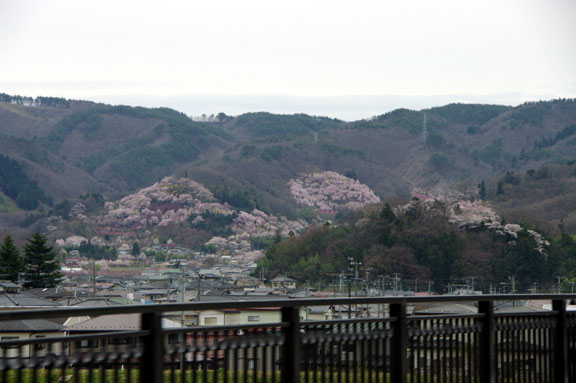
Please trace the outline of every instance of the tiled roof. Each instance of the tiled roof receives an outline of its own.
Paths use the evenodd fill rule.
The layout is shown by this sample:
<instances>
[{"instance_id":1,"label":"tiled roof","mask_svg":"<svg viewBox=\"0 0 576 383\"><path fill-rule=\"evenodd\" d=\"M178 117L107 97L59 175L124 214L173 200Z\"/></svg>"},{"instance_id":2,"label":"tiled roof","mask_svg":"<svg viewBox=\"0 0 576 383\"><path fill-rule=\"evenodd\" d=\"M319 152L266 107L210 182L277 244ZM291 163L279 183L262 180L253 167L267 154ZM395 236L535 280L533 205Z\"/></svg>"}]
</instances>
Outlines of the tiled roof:
<instances>
[{"instance_id":1,"label":"tiled roof","mask_svg":"<svg viewBox=\"0 0 576 383\"><path fill-rule=\"evenodd\" d=\"M272 278L272 282L296 282L296 280L292 279L293 278L279 276L273 279Z\"/></svg>"},{"instance_id":2,"label":"tiled roof","mask_svg":"<svg viewBox=\"0 0 576 383\"><path fill-rule=\"evenodd\" d=\"M2 287L8 289L17 289L21 288L21 286L12 282L13 281L0 281L0 287Z\"/></svg>"},{"instance_id":3,"label":"tiled roof","mask_svg":"<svg viewBox=\"0 0 576 383\"><path fill-rule=\"evenodd\" d=\"M82 307L96 307L115 306L124 305L121 303L113 300L107 299L87 299L79 302L73 303L72 302L71 306Z\"/></svg>"},{"instance_id":4,"label":"tiled roof","mask_svg":"<svg viewBox=\"0 0 576 383\"><path fill-rule=\"evenodd\" d=\"M42 332L51 331L60 331L63 327L63 326L55 322L43 319L29 319L27 320L12 320L0 321L0 332L27 332L44 331Z\"/></svg>"},{"instance_id":5,"label":"tiled roof","mask_svg":"<svg viewBox=\"0 0 576 383\"><path fill-rule=\"evenodd\" d=\"M57 289L58 288L34 288L32 289L26 289L26 293L33 296L41 298L59 298L69 296L73 296L75 292L65 290L61 288Z\"/></svg>"},{"instance_id":6,"label":"tiled roof","mask_svg":"<svg viewBox=\"0 0 576 383\"><path fill-rule=\"evenodd\" d=\"M118 314L116 315L107 315L88 320L65 328L66 331L74 332L79 331L79 332L90 331L125 331L140 330L140 314ZM180 324L168 319L162 318L162 328L178 328L182 327Z\"/></svg>"},{"instance_id":7,"label":"tiled roof","mask_svg":"<svg viewBox=\"0 0 576 383\"><path fill-rule=\"evenodd\" d=\"M60 306L58 303L44 299L25 293L8 293L0 290L0 307L31 307L48 306L53 307Z\"/></svg>"}]
</instances>

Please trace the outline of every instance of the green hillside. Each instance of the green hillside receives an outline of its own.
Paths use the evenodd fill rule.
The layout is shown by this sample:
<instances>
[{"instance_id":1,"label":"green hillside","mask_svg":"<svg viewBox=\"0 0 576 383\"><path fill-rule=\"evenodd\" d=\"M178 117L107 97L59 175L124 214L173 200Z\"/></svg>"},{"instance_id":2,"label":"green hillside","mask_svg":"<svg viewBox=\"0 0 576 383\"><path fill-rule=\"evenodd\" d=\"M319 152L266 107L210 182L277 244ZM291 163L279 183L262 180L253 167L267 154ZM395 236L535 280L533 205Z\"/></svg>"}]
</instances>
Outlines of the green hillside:
<instances>
[{"instance_id":1,"label":"green hillside","mask_svg":"<svg viewBox=\"0 0 576 383\"><path fill-rule=\"evenodd\" d=\"M144 108L108 105L52 98L21 99L3 94L0 98L0 152L21 164L27 177L36 182L56 202L97 191L109 199L117 198L169 175L187 176L211 188L224 187L231 193L248 196L252 204L269 212L295 216L296 206L287 189L287 182L302 173L328 170L351 175L374 190L382 198L398 196L409 197L414 190L451 189L474 190L480 181L504 176L508 171L522 173L549 163L561 163L576 159L576 138L573 126L576 121L576 100L558 100L525 104L515 107L493 105L453 104L418 111L399 109L371 119L347 123L335 119L303 115L277 115L269 113L250 113L234 117L221 114L215 122L196 122L179 112L166 108Z\"/></svg>"},{"instance_id":2,"label":"green hillside","mask_svg":"<svg viewBox=\"0 0 576 383\"><path fill-rule=\"evenodd\" d=\"M40 203L51 203L52 199L40 188L37 182L29 178L24 172L20 163L6 156L0 154L0 190L3 194L5 199L7 197L13 200L19 208L27 210L33 210L37 208ZM10 206L7 200L6 207Z\"/></svg>"},{"instance_id":3,"label":"green hillside","mask_svg":"<svg viewBox=\"0 0 576 383\"><path fill-rule=\"evenodd\" d=\"M19 209L15 203L3 193L0 193L0 213L10 213L17 212Z\"/></svg>"},{"instance_id":4,"label":"green hillside","mask_svg":"<svg viewBox=\"0 0 576 383\"><path fill-rule=\"evenodd\" d=\"M541 248L530 231L523 229L513 236L499 234L499 231L489 230L487 225L473 230L463 230L449 222L446 205L440 202L428 203L413 201L409 205L383 206L368 208L332 225L328 224L311 227L303 235L287 238L269 247L265 257L258 261L259 269L254 273L263 272L268 278L287 274L296 279L314 284L339 283L339 275L355 284L354 274L364 281L382 283L396 274L401 280L401 286L406 289L430 284L432 290L440 293L447 292L449 283L462 283L473 278L477 289L486 291L513 276L515 280L517 291L527 291L536 282L543 291L554 286L555 278L560 275L569 278L576 278L576 240L568 235L549 237L550 243Z\"/></svg>"},{"instance_id":5,"label":"green hillside","mask_svg":"<svg viewBox=\"0 0 576 383\"><path fill-rule=\"evenodd\" d=\"M503 177L488 184L487 195L494 207L507 219L518 222L526 222L551 232L562 230L568 233L576 233L576 160L565 164L549 164L536 169L530 169L525 172L510 172Z\"/></svg>"}]
</instances>

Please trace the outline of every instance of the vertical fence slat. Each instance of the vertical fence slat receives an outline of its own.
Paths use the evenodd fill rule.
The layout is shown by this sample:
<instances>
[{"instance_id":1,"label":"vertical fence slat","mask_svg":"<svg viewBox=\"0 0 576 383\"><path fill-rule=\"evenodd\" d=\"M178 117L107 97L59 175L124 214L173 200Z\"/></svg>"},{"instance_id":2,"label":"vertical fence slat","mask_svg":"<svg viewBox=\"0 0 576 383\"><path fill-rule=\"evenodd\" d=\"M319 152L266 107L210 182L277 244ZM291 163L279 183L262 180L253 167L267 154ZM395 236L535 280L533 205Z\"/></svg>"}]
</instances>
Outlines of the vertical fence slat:
<instances>
[{"instance_id":1,"label":"vertical fence slat","mask_svg":"<svg viewBox=\"0 0 576 383\"><path fill-rule=\"evenodd\" d=\"M557 299L552 301L552 309L557 312L555 337L554 342L554 348L553 352L554 356L554 369L555 383L568 383L568 339L567 324L566 303L564 299Z\"/></svg>"},{"instance_id":2,"label":"vertical fence slat","mask_svg":"<svg viewBox=\"0 0 576 383\"><path fill-rule=\"evenodd\" d=\"M140 361L140 366L139 377L140 383L163 383L163 358L164 354L161 321L161 314L157 313L143 313L141 317L141 328L150 332L147 336L143 337L144 341L144 349Z\"/></svg>"},{"instance_id":3,"label":"vertical fence slat","mask_svg":"<svg viewBox=\"0 0 576 383\"><path fill-rule=\"evenodd\" d=\"M300 325L299 310L295 307L283 307L281 311L282 322L290 323L284 329L285 340L282 361L281 379L282 383L300 383L300 377Z\"/></svg>"},{"instance_id":4,"label":"vertical fence slat","mask_svg":"<svg viewBox=\"0 0 576 383\"><path fill-rule=\"evenodd\" d=\"M496 383L496 352L495 331L494 326L495 322L494 317L494 305L492 301L479 301L478 312L485 315L482 321L482 327L480 339L480 351L479 349L480 363L479 370L481 383Z\"/></svg>"},{"instance_id":5,"label":"vertical fence slat","mask_svg":"<svg viewBox=\"0 0 576 383\"><path fill-rule=\"evenodd\" d=\"M397 383L406 383L408 367L407 364L407 354L408 340L406 308L404 303L395 303L390 305L390 316L396 320L392 322L393 333L392 331L391 359L391 381Z\"/></svg>"}]
</instances>

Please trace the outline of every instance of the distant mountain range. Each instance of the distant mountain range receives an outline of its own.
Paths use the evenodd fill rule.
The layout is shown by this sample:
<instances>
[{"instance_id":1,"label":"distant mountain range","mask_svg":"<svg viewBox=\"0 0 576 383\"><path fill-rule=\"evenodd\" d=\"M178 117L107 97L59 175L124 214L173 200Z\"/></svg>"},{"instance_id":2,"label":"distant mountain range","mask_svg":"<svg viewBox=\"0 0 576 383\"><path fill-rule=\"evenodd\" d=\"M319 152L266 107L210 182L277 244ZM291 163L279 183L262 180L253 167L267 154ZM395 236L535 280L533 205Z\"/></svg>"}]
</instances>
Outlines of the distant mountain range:
<instances>
[{"instance_id":1,"label":"distant mountain range","mask_svg":"<svg viewBox=\"0 0 576 383\"><path fill-rule=\"evenodd\" d=\"M63 201L90 193L102 194L106 200L115 200L170 175L187 178L199 182L214 192L217 187L231 195L241 196L263 212L297 218L297 202L290 193L288 182L304 173L334 171L367 185L382 199L397 196L409 197L417 190L447 190L476 191L479 182L504 176L508 172L525 172L547 163L561 163L576 159L576 99L557 100L523 104L517 107L494 105L453 104L419 111L399 109L372 119L350 122L301 114L281 115L266 113L249 113L234 117L222 114L200 121L194 121L182 113L166 108L146 108L109 105L47 97L34 99L0 94L0 160L10 164L12 171L0 173L0 211L5 215L16 210L15 205L25 209L46 209ZM17 188L19 184L37 185L38 189L32 196Z\"/></svg>"}]
</instances>

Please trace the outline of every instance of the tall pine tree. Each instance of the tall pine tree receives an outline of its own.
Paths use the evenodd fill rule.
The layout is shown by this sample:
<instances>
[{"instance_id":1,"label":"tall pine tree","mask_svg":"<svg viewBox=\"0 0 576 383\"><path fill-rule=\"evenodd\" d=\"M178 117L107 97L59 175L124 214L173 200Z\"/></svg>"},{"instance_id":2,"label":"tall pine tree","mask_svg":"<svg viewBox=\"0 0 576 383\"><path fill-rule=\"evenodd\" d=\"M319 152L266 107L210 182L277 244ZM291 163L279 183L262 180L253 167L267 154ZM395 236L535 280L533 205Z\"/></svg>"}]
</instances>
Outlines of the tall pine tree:
<instances>
[{"instance_id":1,"label":"tall pine tree","mask_svg":"<svg viewBox=\"0 0 576 383\"><path fill-rule=\"evenodd\" d=\"M53 287L57 286L61 278L60 267L55 258L56 254L52 247L46 245L47 238L39 233L35 233L28 240L29 243L24 246L26 265L25 277L26 281L23 287L34 288L38 288Z\"/></svg>"},{"instance_id":2,"label":"tall pine tree","mask_svg":"<svg viewBox=\"0 0 576 383\"><path fill-rule=\"evenodd\" d=\"M25 270L23 260L20 256L19 251L10 235L6 235L3 240L2 244L0 246L0 279L7 280L14 282L18 281L19 274Z\"/></svg>"},{"instance_id":3,"label":"tall pine tree","mask_svg":"<svg viewBox=\"0 0 576 383\"><path fill-rule=\"evenodd\" d=\"M485 182L483 179L482 182L478 185L479 191L479 196L481 200L485 200L486 198L486 189Z\"/></svg>"},{"instance_id":4,"label":"tall pine tree","mask_svg":"<svg viewBox=\"0 0 576 383\"><path fill-rule=\"evenodd\" d=\"M134 242L132 249L131 254L136 257L139 256L141 249L140 251L140 247L138 243L139 242Z\"/></svg>"}]
</instances>

